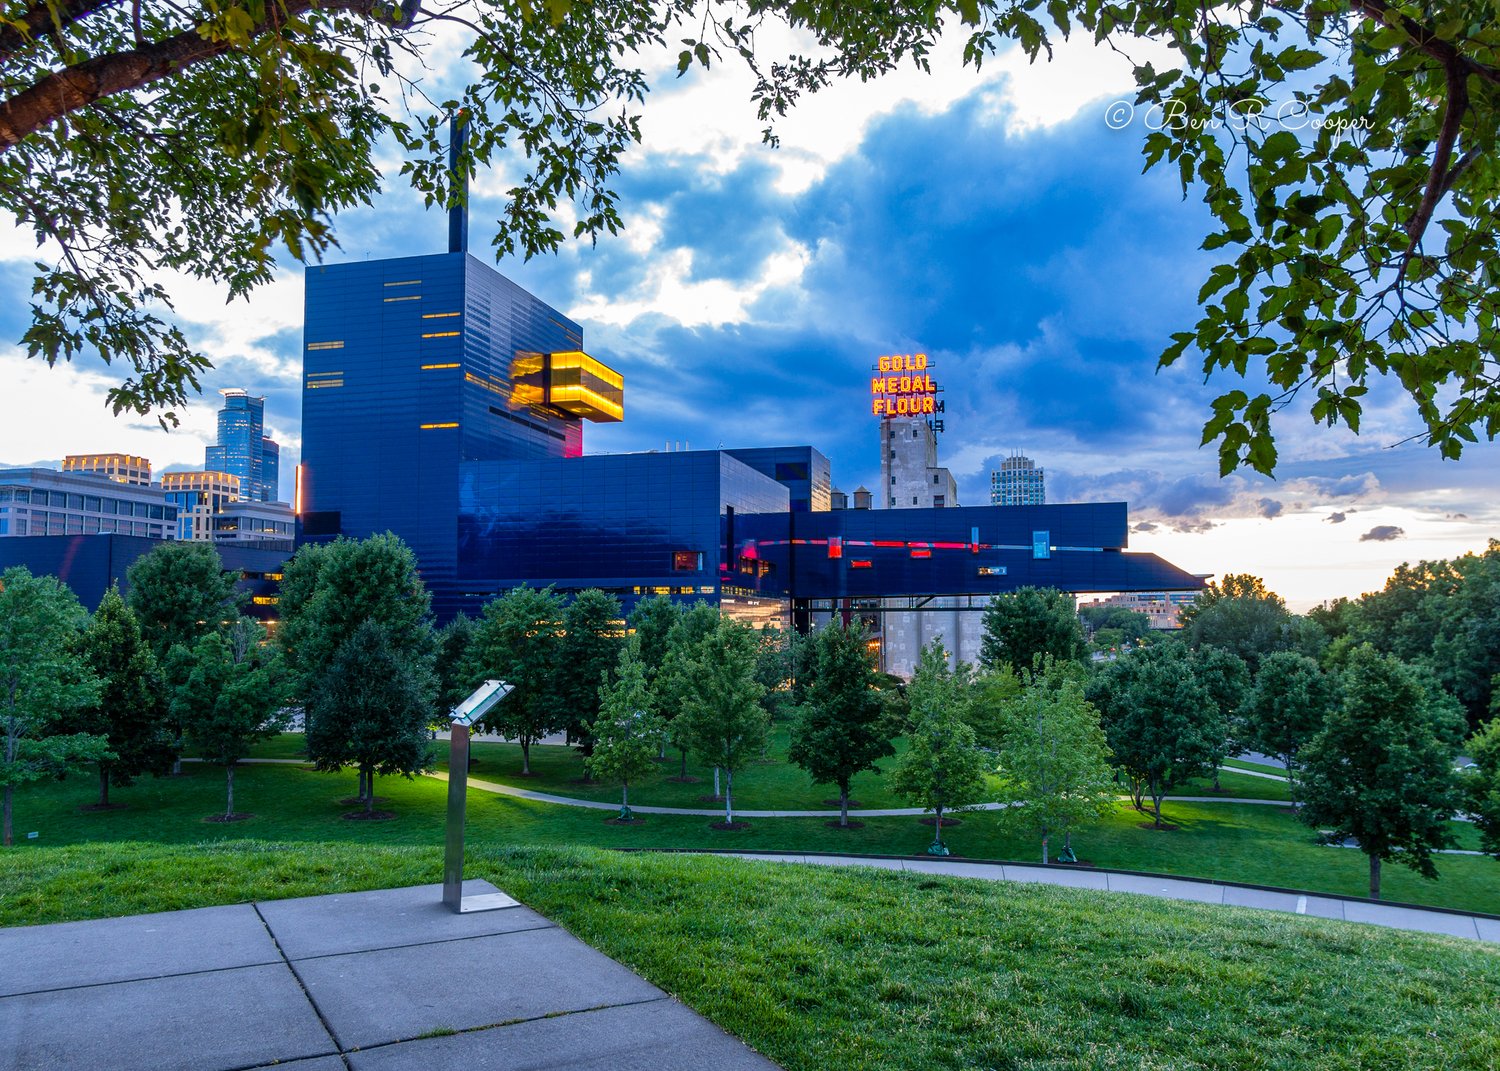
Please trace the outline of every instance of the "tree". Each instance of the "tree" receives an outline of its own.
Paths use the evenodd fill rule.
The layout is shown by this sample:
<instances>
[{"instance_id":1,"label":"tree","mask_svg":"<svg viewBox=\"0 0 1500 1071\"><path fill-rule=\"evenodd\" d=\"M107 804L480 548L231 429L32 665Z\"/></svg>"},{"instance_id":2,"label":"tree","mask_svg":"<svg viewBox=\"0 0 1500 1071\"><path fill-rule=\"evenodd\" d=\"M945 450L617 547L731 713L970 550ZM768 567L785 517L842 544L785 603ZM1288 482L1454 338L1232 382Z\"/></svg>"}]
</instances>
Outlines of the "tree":
<instances>
[{"instance_id":1,"label":"tree","mask_svg":"<svg viewBox=\"0 0 1500 1071\"><path fill-rule=\"evenodd\" d=\"M1229 753L1237 754L1243 749L1246 733L1241 711L1242 706L1251 686L1251 676L1245 661L1231 652L1208 646L1193 652L1193 669L1198 681L1207 691L1212 702L1220 714L1225 733L1212 760L1213 791L1221 791L1219 771Z\"/></svg>"},{"instance_id":2,"label":"tree","mask_svg":"<svg viewBox=\"0 0 1500 1071\"><path fill-rule=\"evenodd\" d=\"M1183 637L1194 648L1218 648L1229 652L1244 660L1253 672L1261 657L1275 650L1289 649L1292 645L1292 617L1281 597L1266 588L1261 578L1245 574L1228 574L1222 586L1211 585L1195 599L1194 604L1183 619Z\"/></svg>"},{"instance_id":3,"label":"tree","mask_svg":"<svg viewBox=\"0 0 1500 1071\"><path fill-rule=\"evenodd\" d=\"M1185 781L1210 774L1223 752L1227 730L1224 717L1208 688L1198 678L1190 651L1180 642L1167 642L1138 650L1104 666L1086 688L1086 698L1100 711L1111 753L1132 784L1132 795L1139 808L1146 793L1152 798L1155 829L1161 829L1161 802L1167 791Z\"/></svg>"},{"instance_id":4,"label":"tree","mask_svg":"<svg viewBox=\"0 0 1500 1071\"><path fill-rule=\"evenodd\" d=\"M1026 689L1002 706L1003 729L997 754L1003 800L1010 804L999 813L1002 825L1023 829L1040 838L1043 865L1049 863L1049 838L1057 831L1070 838L1072 826L1107 815L1115 806L1116 792L1108 747L1098 712L1085 699L1083 685L1076 675L1060 671L1050 663ZM1070 840L1065 845L1064 861L1073 861Z\"/></svg>"},{"instance_id":5,"label":"tree","mask_svg":"<svg viewBox=\"0 0 1500 1071\"><path fill-rule=\"evenodd\" d=\"M754 680L757 636L752 629L726 617L717 617L711 630L681 646L674 646L676 694L681 704L677 729L680 738L703 762L724 770L724 829L735 828L732 800L734 772L760 755L770 723L760 704L764 689Z\"/></svg>"},{"instance_id":6,"label":"tree","mask_svg":"<svg viewBox=\"0 0 1500 1071\"><path fill-rule=\"evenodd\" d=\"M774 721L783 711L796 708L792 698L792 685L795 678L795 647L801 637L794 631L765 624L758 635L756 680L765 690L763 704L769 717Z\"/></svg>"},{"instance_id":7,"label":"tree","mask_svg":"<svg viewBox=\"0 0 1500 1071\"><path fill-rule=\"evenodd\" d=\"M68 714L98 702L99 684L79 652L79 634L87 616L72 592L52 576L35 577L25 568L15 567L0 573L0 729L3 733L3 762L0 766L0 785L3 789L3 845L12 845L13 796L15 788L62 773L70 766L107 761L113 757L101 735L58 733L58 722Z\"/></svg>"},{"instance_id":8,"label":"tree","mask_svg":"<svg viewBox=\"0 0 1500 1071\"><path fill-rule=\"evenodd\" d=\"M310 704L311 719L307 739L309 756L318 770L335 771L351 764L360 770L366 815L374 816L374 777L398 774L409 779L430 765L428 727L433 701L434 679L429 667L416 661L389 636L385 626L369 618L339 648Z\"/></svg>"},{"instance_id":9,"label":"tree","mask_svg":"<svg viewBox=\"0 0 1500 1071\"><path fill-rule=\"evenodd\" d=\"M973 729L960 717L962 678L948 669L946 655L939 640L935 640L920 651L919 662L908 691L913 723L906 750L898 759L891 774L891 790L916 805L934 812L934 840L927 850L929 854L944 856L951 854L942 839L943 812L961 810L980 801L986 789L987 759L975 740Z\"/></svg>"},{"instance_id":10,"label":"tree","mask_svg":"<svg viewBox=\"0 0 1500 1071\"><path fill-rule=\"evenodd\" d=\"M436 640L430 623L430 596L422 582L414 553L402 540L388 532L360 540L341 538L329 544L304 544L285 566L279 600L281 619L276 634L297 694L306 701L321 685L321 677L342 646L365 621L374 621L382 628L388 642L415 666L429 665Z\"/></svg>"},{"instance_id":11,"label":"tree","mask_svg":"<svg viewBox=\"0 0 1500 1071\"><path fill-rule=\"evenodd\" d=\"M1049 588L1024 587L1012 592L994 596L983 614L983 635L979 662L984 669L992 669L1006 663L1025 677L1030 675L1037 660L1046 657L1064 660L1083 661L1087 656L1087 646L1072 594Z\"/></svg>"},{"instance_id":12,"label":"tree","mask_svg":"<svg viewBox=\"0 0 1500 1071\"><path fill-rule=\"evenodd\" d=\"M1343 702L1329 713L1321 730L1302 748L1300 778L1304 802L1298 816L1312 827L1331 826L1336 839L1354 838L1369 860L1370 898L1379 899L1382 861L1396 859L1429 879L1437 876L1431 853L1451 843L1448 824L1461 802L1461 787L1453 765L1464 730L1463 717L1453 700L1413 668L1366 645L1352 652L1342 676Z\"/></svg>"},{"instance_id":13,"label":"tree","mask_svg":"<svg viewBox=\"0 0 1500 1071\"><path fill-rule=\"evenodd\" d=\"M621 809L617 817L621 821L634 821L634 814L627 803L630 782L645 775L653 768L667 723L653 711L643 663L639 656L639 640L633 636L621 651L614 681L602 686L600 712L591 729L595 748L583 759L591 774L601 779L620 781L622 788Z\"/></svg>"},{"instance_id":14,"label":"tree","mask_svg":"<svg viewBox=\"0 0 1500 1071\"><path fill-rule=\"evenodd\" d=\"M437 700L432 723L445 727L449 724L452 710L472 693L474 675L470 665L472 644L477 631L475 620L467 614L459 613L438 631L435 664Z\"/></svg>"},{"instance_id":15,"label":"tree","mask_svg":"<svg viewBox=\"0 0 1500 1071\"><path fill-rule=\"evenodd\" d=\"M1093 640L1097 647L1120 646L1129 643L1139 643L1147 638L1151 630L1151 619L1149 615L1120 606L1086 606L1079 608L1078 613L1093 635Z\"/></svg>"},{"instance_id":16,"label":"tree","mask_svg":"<svg viewBox=\"0 0 1500 1071\"><path fill-rule=\"evenodd\" d=\"M1474 764L1466 775L1465 786L1468 808L1480 832L1482 849L1500 860L1500 716L1482 726L1469 742L1468 750Z\"/></svg>"},{"instance_id":17,"label":"tree","mask_svg":"<svg viewBox=\"0 0 1500 1071\"><path fill-rule=\"evenodd\" d=\"M565 717L565 732L585 757L592 752L594 739L590 728L598 716L601 702L600 684L616 669L622 647L622 612L618 598L597 589L586 589L578 594L565 610L555 685Z\"/></svg>"},{"instance_id":18,"label":"tree","mask_svg":"<svg viewBox=\"0 0 1500 1071\"><path fill-rule=\"evenodd\" d=\"M483 728L519 741L523 758L522 776L530 776L530 748L535 741L563 727L566 715L555 685L565 612L561 600L550 587L539 590L521 586L486 604L473 645L473 687L487 679L502 679L514 687L508 697L484 718Z\"/></svg>"},{"instance_id":19,"label":"tree","mask_svg":"<svg viewBox=\"0 0 1500 1071\"><path fill-rule=\"evenodd\" d=\"M276 652L265 644L263 627L243 618L230 635L209 632L192 649L190 667L172 699L179 719L185 724L188 741L209 761L224 766L226 775L226 806L223 821L232 821L250 816L234 811L234 777L236 768L257 742L274 736L285 729L290 719L280 711L285 689Z\"/></svg>"},{"instance_id":20,"label":"tree","mask_svg":"<svg viewBox=\"0 0 1500 1071\"><path fill-rule=\"evenodd\" d=\"M201 637L238 618L241 596L235 587L237 576L225 569L216 548L207 542L168 541L135 561L127 570L127 601L158 664L165 665L169 651L179 644L191 650Z\"/></svg>"},{"instance_id":21,"label":"tree","mask_svg":"<svg viewBox=\"0 0 1500 1071\"><path fill-rule=\"evenodd\" d=\"M78 651L100 685L98 701L62 719L61 727L66 731L106 738L113 758L98 762L101 808L110 806L109 793L110 786L127 787L144 772L159 775L169 772L177 755L161 674L134 614L113 585L89 620Z\"/></svg>"},{"instance_id":22,"label":"tree","mask_svg":"<svg viewBox=\"0 0 1500 1071\"><path fill-rule=\"evenodd\" d=\"M53 363L92 351L129 368L109 399L116 411L156 412L169 424L210 363L160 313L171 295L148 278L160 267L225 284L235 297L271 280L278 243L296 260L320 258L333 244L332 214L371 199L381 184L376 147L389 135L407 155L400 170L432 205L464 200L444 158L446 116L461 111L470 130L455 148L462 177L518 148L526 155L494 242L500 255L556 250L570 218L574 237L596 238L621 227L613 181L623 154L640 136L638 109L648 87L638 56L680 39L679 73L737 56L749 66L758 117L773 123L803 96L842 78L869 80L909 62L924 70L943 27L962 24L965 63L978 64L1015 40L1033 62L1075 31L1120 50L1163 44L1176 54L1167 70L1142 61L1134 69L1146 167L1174 166L1185 191L1199 191L1215 222L1203 248L1224 251L1200 290L1200 322L1171 336L1162 365L1193 355L1208 375L1223 370L1270 382L1259 394L1233 388L1215 401L1203 440L1218 441L1223 472L1244 464L1269 473L1277 461L1270 416L1302 392L1313 420L1357 429L1371 380L1388 375L1401 384L1444 457L1500 427L1493 214L1500 182L1487 160L1495 135L1500 79L1485 9L1469 0L1357 0L1300 7L1105 4L1102 0L1058 0L1046 7L977 0L899 6L862 0L823 5L774 0L732 15L689 0L642 4L554 1L521 7L480 0L441 10L369 0L285 0L281 4L99 5L71 0L32 0L17 7L0 33L0 200L20 224L57 249L57 262L38 267L27 353ZM441 21L473 32L464 56L478 74L449 101L434 101L403 72ZM778 38L798 41L786 55L770 46Z\"/></svg>"},{"instance_id":23,"label":"tree","mask_svg":"<svg viewBox=\"0 0 1500 1071\"><path fill-rule=\"evenodd\" d=\"M1295 775L1300 751L1322 726L1326 717L1339 701L1337 678L1324 673L1315 660L1294 652L1275 652L1264 659L1244 707L1245 743L1256 750L1283 759L1289 773L1294 805L1297 781Z\"/></svg>"},{"instance_id":24,"label":"tree","mask_svg":"<svg viewBox=\"0 0 1500 1071\"><path fill-rule=\"evenodd\" d=\"M675 709L669 710L661 705L658 691L657 678L667 657L669 634L683 612L678 604L664 596L652 596L638 602L627 618L627 627L631 634L639 640L639 656L648 688L651 692L658 714L668 721L675 715ZM660 741L658 759L664 759L668 737L664 734Z\"/></svg>"},{"instance_id":25,"label":"tree","mask_svg":"<svg viewBox=\"0 0 1500 1071\"><path fill-rule=\"evenodd\" d=\"M720 614L716 607L701 602L681 613L667 635L666 652L658 672L651 683L657 710L669 723L670 743L681 752L680 780L687 780L687 756L692 747L692 734L685 721L680 726L677 721L694 687L692 663L697 656L698 644L719 626Z\"/></svg>"},{"instance_id":26,"label":"tree","mask_svg":"<svg viewBox=\"0 0 1500 1071\"><path fill-rule=\"evenodd\" d=\"M887 732L883 705L878 690L878 674L866 644L867 635L861 623L847 629L832 621L812 635L816 658L813 679L807 683L807 699L792 729L788 759L806 771L815 783L831 784L839 788L840 828L848 828L849 784L857 773L877 769L876 762L895 753Z\"/></svg>"}]
</instances>

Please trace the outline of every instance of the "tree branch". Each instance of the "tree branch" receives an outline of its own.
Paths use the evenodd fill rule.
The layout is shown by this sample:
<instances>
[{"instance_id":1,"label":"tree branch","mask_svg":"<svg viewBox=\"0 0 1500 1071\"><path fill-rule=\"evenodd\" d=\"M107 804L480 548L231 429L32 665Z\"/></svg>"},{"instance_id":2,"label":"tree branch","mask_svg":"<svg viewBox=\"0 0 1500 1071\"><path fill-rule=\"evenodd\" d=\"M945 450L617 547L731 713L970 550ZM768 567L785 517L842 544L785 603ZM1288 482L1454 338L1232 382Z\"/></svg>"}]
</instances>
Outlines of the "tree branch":
<instances>
[{"instance_id":1,"label":"tree branch","mask_svg":"<svg viewBox=\"0 0 1500 1071\"><path fill-rule=\"evenodd\" d=\"M1406 226L1409 244L1402 266L1402 272L1419 244L1437 206L1451 182L1449 165L1469 102L1467 83L1468 73L1456 63L1450 63L1445 70L1448 91L1438 140L1434 152L1428 181L1416 210Z\"/></svg>"},{"instance_id":2,"label":"tree branch","mask_svg":"<svg viewBox=\"0 0 1500 1071\"><path fill-rule=\"evenodd\" d=\"M1459 67L1466 75L1473 75L1496 85L1500 85L1500 69L1479 62L1463 54L1454 43L1439 36L1434 30L1393 7L1384 0L1351 0L1351 7L1377 21L1402 29L1418 49L1442 63L1446 68Z\"/></svg>"},{"instance_id":3,"label":"tree branch","mask_svg":"<svg viewBox=\"0 0 1500 1071\"><path fill-rule=\"evenodd\" d=\"M51 0L40 0L12 23L5 23L0 29L0 61L8 60L31 44L39 34L65 27L93 13L116 5L122 0Z\"/></svg>"},{"instance_id":4,"label":"tree branch","mask_svg":"<svg viewBox=\"0 0 1500 1071\"><path fill-rule=\"evenodd\" d=\"M0 154L10 149L27 136L80 109L111 95L137 89L234 49L236 45L227 39L211 40L204 37L200 26L134 49L94 57L43 77L34 84L0 104ZM248 36L252 39L276 31L309 10L345 10L399 27L408 24L421 4L415 2L397 18L391 0L286 0L267 6L266 16L253 26Z\"/></svg>"}]
</instances>

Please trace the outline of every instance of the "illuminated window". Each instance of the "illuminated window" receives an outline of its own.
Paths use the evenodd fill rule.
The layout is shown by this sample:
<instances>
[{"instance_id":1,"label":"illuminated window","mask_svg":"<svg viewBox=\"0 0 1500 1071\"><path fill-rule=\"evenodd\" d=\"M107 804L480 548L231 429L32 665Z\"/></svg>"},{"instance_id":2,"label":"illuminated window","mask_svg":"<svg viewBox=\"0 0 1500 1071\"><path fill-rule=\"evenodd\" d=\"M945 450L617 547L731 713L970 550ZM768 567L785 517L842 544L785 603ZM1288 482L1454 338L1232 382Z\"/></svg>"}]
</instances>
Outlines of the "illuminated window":
<instances>
[{"instance_id":1,"label":"illuminated window","mask_svg":"<svg viewBox=\"0 0 1500 1071\"><path fill-rule=\"evenodd\" d=\"M681 550L673 552L673 571L702 571L703 567L704 555L702 551Z\"/></svg>"},{"instance_id":2,"label":"illuminated window","mask_svg":"<svg viewBox=\"0 0 1500 1071\"><path fill-rule=\"evenodd\" d=\"M1032 538L1032 551L1033 559L1050 559L1050 532L1045 530L1033 531Z\"/></svg>"},{"instance_id":3,"label":"illuminated window","mask_svg":"<svg viewBox=\"0 0 1500 1071\"><path fill-rule=\"evenodd\" d=\"M388 282L382 284L386 287L396 287L412 285L419 285L422 281L419 279Z\"/></svg>"},{"instance_id":4,"label":"illuminated window","mask_svg":"<svg viewBox=\"0 0 1500 1071\"><path fill-rule=\"evenodd\" d=\"M306 385L309 390L314 389L340 387L344 386L344 380L340 379L330 379L328 380L309 381Z\"/></svg>"},{"instance_id":5,"label":"illuminated window","mask_svg":"<svg viewBox=\"0 0 1500 1071\"><path fill-rule=\"evenodd\" d=\"M421 430L448 429L460 427L458 422L446 422L444 423L431 423L419 425Z\"/></svg>"},{"instance_id":6,"label":"illuminated window","mask_svg":"<svg viewBox=\"0 0 1500 1071\"><path fill-rule=\"evenodd\" d=\"M456 312L447 312L422 314L422 318L428 319L459 317L462 313Z\"/></svg>"},{"instance_id":7,"label":"illuminated window","mask_svg":"<svg viewBox=\"0 0 1500 1071\"><path fill-rule=\"evenodd\" d=\"M422 299L420 295L403 295L405 296L388 297L382 300L387 303L410 301Z\"/></svg>"},{"instance_id":8,"label":"illuminated window","mask_svg":"<svg viewBox=\"0 0 1500 1071\"><path fill-rule=\"evenodd\" d=\"M335 350L344 348L344 341L331 341L308 343L306 348L310 351L325 350Z\"/></svg>"},{"instance_id":9,"label":"illuminated window","mask_svg":"<svg viewBox=\"0 0 1500 1071\"><path fill-rule=\"evenodd\" d=\"M458 363L436 363L432 364L427 364L420 366L420 370L433 370L456 369L462 366Z\"/></svg>"},{"instance_id":10,"label":"illuminated window","mask_svg":"<svg viewBox=\"0 0 1500 1071\"><path fill-rule=\"evenodd\" d=\"M261 606L276 605L279 601L279 597L275 596L262 596L252 596L252 604Z\"/></svg>"},{"instance_id":11,"label":"illuminated window","mask_svg":"<svg viewBox=\"0 0 1500 1071\"><path fill-rule=\"evenodd\" d=\"M462 332L456 331L447 331L445 332L440 332L424 333L420 336L425 339L440 338L459 337Z\"/></svg>"},{"instance_id":12,"label":"illuminated window","mask_svg":"<svg viewBox=\"0 0 1500 1071\"><path fill-rule=\"evenodd\" d=\"M978 570L978 575L986 577L1001 576L1005 576L1007 572L1006 567L1002 566L980 566Z\"/></svg>"}]
</instances>

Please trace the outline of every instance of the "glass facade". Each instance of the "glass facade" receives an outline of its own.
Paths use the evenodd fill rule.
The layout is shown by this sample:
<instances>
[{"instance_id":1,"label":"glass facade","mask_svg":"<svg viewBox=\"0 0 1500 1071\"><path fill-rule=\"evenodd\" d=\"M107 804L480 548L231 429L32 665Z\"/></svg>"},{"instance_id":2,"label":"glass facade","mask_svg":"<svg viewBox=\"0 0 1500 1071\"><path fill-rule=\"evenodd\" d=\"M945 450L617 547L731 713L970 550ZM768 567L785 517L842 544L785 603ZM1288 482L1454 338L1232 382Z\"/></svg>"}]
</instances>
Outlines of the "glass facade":
<instances>
[{"instance_id":1,"label":"glass facade","mask_svg":"<svg viewBox=\"0 0 1500 1071\"><path fill-rule=\"evenodd\" d=\"M46 469L0 469L0 536L9 537L113 533L155 540L176 538L178 526L178 510L158 488L120 482L106 476L85 472L62 472Z\"/></svg>"},{"instance_id":2,"label":"glass facade","mask_svg":"<svg viewBox=\"0 0 1500 1071\"><path fill-rule=\"evenodd\" d=\"M243 390L227 389L220 392L225 400L217 419L217 444L205 449L205 469L235 474L240 480L242 498L252 501L279 501L279 445L264 435L264 397L253 397Z\"/></svg>"},{"instance_id":3,"label":"glass facade","mask_svg":"<svg viewBox=\"0 0 1500 1071\"><path fill-rule=\"evenodd\" d=\"M810 446L792 446L765 448L737 449L727 451L730 455L787 487L790 493L790 509L794 512L821 512L830 510L832 487L829 458Z\"/></svg>"}]
</instances>

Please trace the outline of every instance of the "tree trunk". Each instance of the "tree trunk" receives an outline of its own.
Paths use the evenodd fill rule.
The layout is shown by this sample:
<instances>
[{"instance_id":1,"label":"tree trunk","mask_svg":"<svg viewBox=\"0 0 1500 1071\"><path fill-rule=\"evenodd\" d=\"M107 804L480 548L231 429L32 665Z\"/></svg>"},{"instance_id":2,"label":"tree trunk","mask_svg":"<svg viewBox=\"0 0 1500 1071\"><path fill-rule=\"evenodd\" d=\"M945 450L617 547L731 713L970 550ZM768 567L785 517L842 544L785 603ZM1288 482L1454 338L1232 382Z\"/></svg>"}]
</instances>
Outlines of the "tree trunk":
<instances>
[{"instance_id":1,"label":"tree trunk","mask_svg":"<svg viewBox=\"0 0 1500 1071\"><path fill-rule=\"evenodd\" d=\"M99 802L101 807L107 807L109 803L109 770L106 763L99 763L98 767L100 782L100 797Z\"/></svg>"},{"instance_id":2,"label":"tree trunk","mask_svg":"<svg viewBox=\"0 0 1500 1071\"><path fill-rule=\"evenodd\" d=\"M1216 764L1214 771L1212 790L1216 793L1222 792L1222 789L1220 781L1220 769Z\"/></svg>"},{"instance_id":3,"label":"tree trunk","mask_svg":"<svg viewBox=\"0 0 1500 1071\"><path fill-rule=\"evenodd\" d=\"M720 780L720 767L716 766L714 768L714 783L713 794L716 798L721 795Z\"/></svg>"},{"instance_id":4,"label":"tree trunk","mask_svg":"<svg viewBox=\"0 0 1500 1071\"><path fill-rule=\"evenodd\" d=\"M529 751L531 740L524 736L519 739L523 754L523 775L530 775L529 760Z\"/></svg>"},{"instance_id":5,"label":"tree trunk","mask_svg":"<svg viewBox=\"0 0 1500 1071\"><path fill-rule=\"evenodd\" d=\"M848 781L840 783L840 825L843 829L848 827L848 800L849 796Z\"/></svg>"},{"instance_id":6,"label":"tree trunk","mask_svg":"<svg viewBox=\"0 0 1500 1071\"><path fill-rule=\"evenodd\" d=\"M943 807L940 802L935 809L935 845L939 846L943 846L942 833L942 819Z\"/></svg>"},{"instance_id":7,"label":"tree trunk","mask_svg":"<svg viewBox=\"0 0 1500 1071\"><path fill-rule=\"evenodd\" d=\"M1154 828L1161 829L1161 803L1165 790L1153 782L1150 789L1153 802L1154 814Z\"/></svg>"},{"instance_id":8,"label":"tree trunk","mask_svg":"<svg viewBox=\"0 0 1500 1071\"><path fill-rule=\"evenodd\" d=\"M229 763L226 767L227 798L226 809L226 817L231 817L234 813L234 765Z\"/></svg>"},{"instance_id":9,"label":"tree trunk","mask_svg":"<svg viewBox=\"0 0 1500 1071\"><path fill-rule=\"evenodd\" d=\"M368 791L366 798L366 814L373 814L374 808L375 795L373 787L373 769L367 768L365 774Z\"/></svg>"},{"instance_id":10,"label":"tree trunk","mask_svg":"<svg viewBox=\"0 0 1500 1071\"><path fill-rule=\"evenodd\" d=\"M1370 898L1378 900L1380 897L1381 861L1379 856L1372 853L1369 857L1369 882Z\"/></svg>"},{"instance_id":11,"label":"tree trunk","mask_svg":"<svg viewBox=\"0 0 1500 1071\"><path fill-rule=\"evenodd\" d=\"M732 768L726 771L726 780L724 796L726 820L727 825L733 825L732 800ZM715 790L717 795L718 787L718 768L715 767Z\"/></svg>"},{"instance_id":12,"label":"tree trunk","mask_svg":"<svg viewBox=\"0 0 1500 1071\"><path fill-rule=\"evenodd\" d=\"M686 757L687 753L686 749L679 749L681 756L680 778L684 779L687 777L686 768Z\"/></svg>"},{"instance_id":13,"label":"tree trunk","mask_svg":"<svg viewBox=\"0 0 1500 1071\"><path fill-rule=\"evenodd\" d=\"M1044 866L1049 864L1049 837L1045 834L1041 837L1042 862Z\"/></svg>"},{"instance_id":14,"label":"tree trunk","mask_svg":"<svg viewBox=\"0 0 1500 1071\"><path fill-rule=\"evenodd\" d=\"M622 782L622 816L628 812L628 780Z\"/></svg>"},{"instance_id":15,"label":"tree trunk","mask_svg":"<svg viewBox=\"0 0 1500 1071\"><path fill-rule=\"evenodd\" d=\"M3 805L0 805L0 810L3 810L3 846L8 847L12 845L12 798L13 786L5 785L3 792Z\"/></svg>"}]
</instances>

